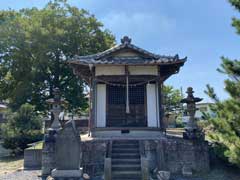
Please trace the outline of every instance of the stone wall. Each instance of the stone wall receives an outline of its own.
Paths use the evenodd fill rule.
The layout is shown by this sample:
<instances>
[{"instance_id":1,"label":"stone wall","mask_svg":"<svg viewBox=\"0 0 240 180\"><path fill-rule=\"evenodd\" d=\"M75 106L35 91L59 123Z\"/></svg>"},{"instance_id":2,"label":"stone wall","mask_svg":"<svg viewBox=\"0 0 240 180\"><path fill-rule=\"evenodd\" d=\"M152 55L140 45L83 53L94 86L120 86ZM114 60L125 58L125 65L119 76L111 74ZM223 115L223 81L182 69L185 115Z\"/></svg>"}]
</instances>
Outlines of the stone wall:
<instances>
[{"instance_id":1,"label":"stone wall","mask_svg":"<svg viewBox=\"0 0 240 180\"><path fill-rule=\"evenodd\" d=\"M177 138L170 137L168 138L164 138L160 140L148 140L144 142L145 146L145 152L147 157L149 161L149 167L150 171L156 168L170 171L172 173L182 173L182 168L185 166L189 167L194 172L207 172L209 169L209 157L208 146L207 142L197 141L185 140L181 138Z\"/></svg>"},{"instance_id":2,"label":"stone wall","mask_svg":"<svg viewBox=\"0 0 240 180\"><path fill-rule=\"evenodd\" d=\"M94 141L89 141L81 142L82 152L82 160L81 165L83 168L83 172L88 174L92 177L97 176L102 176L104 171L104 162L106 155L107 149L107 145L108 141L100 140L96 141L92 140Z\"/></svg>"},{"instance_id":3,"label":"stone wall","mask_svg":"<svg viewBox=\"0 0 240 180\"><path fill-rule=\"evenodd\" d=\"M196 141L186 140L181 138L171 137L162 137L160 140L159 138L148 140L141 140L144 148L145 156L147 160L149 167L150 172L157 168L160 170L164 170L169 171L172 173L181 174L184 167L188 167L194 172L205 172L209 170L209 159L208 146L207 142L201 141ZM81 141L81 154L82 158L81 167L83 167L83 173L86 173L90 175L90 177L103 176L104 172L104 162L107 152L107 145L110 140L104 139L91 139L93 140ZM54 149L51 144L51 146L53 149L49 152L50 146L45 154L43 149L43 162L45 162L45 168L42 166L43 172L46 172L53 168L54 164Z\"/></svg>"},{"instance_id":4,"label":"stone wall","mask_svg":"<svg viewBox=\"0 0 240 180\"><path fill-rule=\"evenodd\" d=\"M159 139L153 140L143 140L145 150L145 154L147 158L150 172L154 170L155 168L162 169L169 171L172 173L181 174L184 166L189 167L194 172L207 172L209 169L209 157L208 146L207 142L201 141L197 141L185 140L181 138L171 137ZM106 157L107 149L107 143L110 141L104 140L93 140L91 141L82 142L82 162L83 172L85 172L92 176L99 176L103 175L104 171L104 158Z\"/></svg>"},{"instance_id":5,"label":"stone wall","mask_svg":"<svg viewBox=\"0 0 240 180\"><path fill-rule=\"evenodd\" d=\"M24 169L37 169L41 168L42 162L42 150L40 149L25 149L24 152Z\"/></svg>"}]
</instances>

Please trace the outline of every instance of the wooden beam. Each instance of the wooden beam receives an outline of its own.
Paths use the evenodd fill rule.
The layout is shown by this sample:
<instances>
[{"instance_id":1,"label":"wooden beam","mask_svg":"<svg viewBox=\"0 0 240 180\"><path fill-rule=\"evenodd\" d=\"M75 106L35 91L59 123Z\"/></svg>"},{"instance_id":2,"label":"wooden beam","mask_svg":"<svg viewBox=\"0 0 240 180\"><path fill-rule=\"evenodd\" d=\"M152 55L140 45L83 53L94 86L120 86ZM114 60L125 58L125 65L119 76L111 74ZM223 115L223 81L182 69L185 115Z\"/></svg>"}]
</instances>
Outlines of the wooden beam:
<instances>
[{"instance_id":1,"label":"wooden beam","mask_svg":"<svg viewBox=\"0 0 240 180\"><path fill-rule=\"evenodd\" d=\"M101 83L101 81L104 82L102 81L110 82L121 83L125 84L126 82L126 76L124 75L112 75L106 76L106 75L104 76L96 76L96 80ZM129 75L129 81L130 83L135 82L150 81L150 83L155 81L158 80L158 76L152 75Z\"/></svg>"}]
</instances>

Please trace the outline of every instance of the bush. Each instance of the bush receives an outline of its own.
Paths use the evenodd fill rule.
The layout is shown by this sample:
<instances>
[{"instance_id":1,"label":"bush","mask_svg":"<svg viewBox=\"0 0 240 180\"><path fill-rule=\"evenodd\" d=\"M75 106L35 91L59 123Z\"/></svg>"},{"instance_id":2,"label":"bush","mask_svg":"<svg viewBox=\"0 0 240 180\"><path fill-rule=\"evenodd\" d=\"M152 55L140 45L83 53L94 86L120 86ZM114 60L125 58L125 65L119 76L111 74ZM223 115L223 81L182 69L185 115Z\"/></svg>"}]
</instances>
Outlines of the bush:
<instances>
[{"instance_id":1,"label":"bush","mask_svg":"<svg viewBox=\"0 0 240 180\"><path fill-rule=\"evenodd\" d=\"M11 149L14 154L18 153L22 153L25 148L27 148L29 143L32 143L38 141L42 139L42 125L40 116L37 115L33 106L29 104L23 104L19 109L17 112L11 112L7 113L7 123L2 126L3 146L8 149Z\"/></svg>"},{"instance_id":2,"label":"bush","mask_svg":"<svg viewBox=\"0 0 240 180\"><path fill-rule=\"evenodd\" d=\"M182 118L177 118L176 121L176 128L184 128L184 124L181 119Z\"/></svg>"}]
</instances>

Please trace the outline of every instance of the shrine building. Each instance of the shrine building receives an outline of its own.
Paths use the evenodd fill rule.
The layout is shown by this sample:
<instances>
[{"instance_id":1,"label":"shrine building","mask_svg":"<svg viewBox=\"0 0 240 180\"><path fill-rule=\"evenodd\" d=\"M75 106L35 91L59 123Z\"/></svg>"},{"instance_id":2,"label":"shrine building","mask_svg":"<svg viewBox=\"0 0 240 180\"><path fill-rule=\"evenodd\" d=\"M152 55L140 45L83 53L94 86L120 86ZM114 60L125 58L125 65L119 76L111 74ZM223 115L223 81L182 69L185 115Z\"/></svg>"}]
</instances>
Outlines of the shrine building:
<instances>
[{"instance_id":1,"label":"shrine building","mask_svg":"<svg viewBox=\"0 0 240 180\"><path fill-rule=\"evenodd\" d=\"M194 97L192 88L188 88L188 96L181 101L187 104L190 116L189 123L183 134L183 138L179 136L170 135L164 132L165 128L163 96L162 90L164 81L174 74L178 73L180 68L186 62L186 58L181 59L178 55L172 56L164 56L151 53L132 44L130 38L126 36L121 39L121 44L99 53L85 56L75 56L68 62L77 76L88 84L90 92L89 101L89 134L82 133L76 128L74 120L70 120L65 124L59 122L60 105L53 107L54 117L55 117L50 129L46 132L42 154L42 176L46 176L50 175L56 179L81 177L81 172L86 173L91 177L96 177L107 180L121 180L126 179L143 180L156 179L161 175L172 174L192 175L193 172L208 172L209 168L209 155L208 142L204 141L203 136L197 136L198 132L194 121L195 109L195 103L201 100L201 98ZM59 89L55 94L55 100L49 104L60 103Z\"/></svg>"},{"instance_id":2,"label":"shrine building","mask_svg":"<svg viewBox=\"0 0 240 180\"><path fill-rule=\"evenodd\" d=\"M113 47L103 52L91 55L83 56L76 56L69 62L74 71L75 74L85 81L89 85L90 91L90 106L89 129L92 136L99 136L111 134L119 135L124 134L142 134L143 132L159 133L164 129L163 120L162 89L164 81L172 75L179 72L180 67L184 65L186 58L181 59L178 55L172 56L164 56L155 54L138 47L131 43L131 39L126 36L121 39L121 44Z\"/></svg>"}]
</instances>

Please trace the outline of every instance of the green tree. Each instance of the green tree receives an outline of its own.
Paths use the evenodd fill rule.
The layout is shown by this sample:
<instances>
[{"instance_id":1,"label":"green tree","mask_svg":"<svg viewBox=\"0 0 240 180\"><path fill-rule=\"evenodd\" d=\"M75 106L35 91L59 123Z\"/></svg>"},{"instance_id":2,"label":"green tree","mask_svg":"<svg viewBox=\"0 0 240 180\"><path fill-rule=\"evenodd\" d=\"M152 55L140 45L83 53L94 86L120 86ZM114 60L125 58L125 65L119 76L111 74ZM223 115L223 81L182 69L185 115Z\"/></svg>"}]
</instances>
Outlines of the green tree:
<instances>
[{"instance_id":1,"label":"green tree","mask_svg":"<svg viewBox=\"0 0 240 180\"><path fill-rule=\"evenodd\" d=\"M173 86L165 85L164 85L162 90L163 94L163 103L165 107L164 110L167 118L168 120L169 116L173 116L176 117L176 127L182 128L185 125L183 125L181 117L182 113L183 110L182 105L180 102L183 97L181 91L178 89L174 89Z\"/></svg>"},{"instance_id":2,"label":"green tree","mask_svg":"<svg viewBox=\"0 0 240 180\"><path fill-rule=\"evenodd\" d=\"M73 74L71 69L66 62L67 60L75 55L86 55L105 50L114 44L115 39L111 33L103 28L103 24L92 15L86 11L70 5L63 0L50 1L43 9L32 8L28 9L0 11L0 99L9 101L10 107L16 110L23 104L27 102L35 105L37 110L41 111L45 111L47 107L45 100L53 96L52 94L54 87L59 87L63 96L69 103L69 109L87 108L87 104L83 94L85 84Z\"/></svg>"},{"instance_id":3,"label":"green tree","mask_svg":"<svg viewBox=\"0 0 240 180\"><path fill-rule=\"evenodd\" d=\"M216 115L216 117L212 118L209 116L207 116L208 120L207 124L206 133L210 141L214 143L215 149L220 157L224 157L230 162L240 167L240 61L236 59L235 60L231 60L225 57L222 57L222 62L221 67L217 70L225 75L229 78L225 80L225 91L229 94L230 98L224 101L220 100L215 93L213 88L208 84L206 92L216 103L210 107ZM233 18L232 25L237 29L237 33L240 34L240 19ZM240 12L240 0L230 0L230 3Z\"/></svg>"},{"instance_id":4,"label":"green tree","mask_svg":"<svg viewBox=\"0 0 240 180\"><path fill-rule=\"evenodd\" d=\"M162 90L163 96L163 102L165 105L165 110L168 112L173 111L177 109L181 108L181 106L180 102L183 97L179 89L174 89L173 86L168 85L164 85Z\"/></svg>"},{"instance_id":5,"label":"green tree","mask_svg":"<svg viewBox=\"0 0 240 180\"><path fill-rule=\"evenodd\" d=\"M5 148L13 150L14 153L22 152L25 148L27 148L29 143L32 143L38 141L42 139L42 122L40 117L36 112L33 106L29 104L23 104L18 110L16 113L10 112L7 115L7 123L2 125L1 129L3 137L3 145Z\"/></svg>"}]
</instances>

